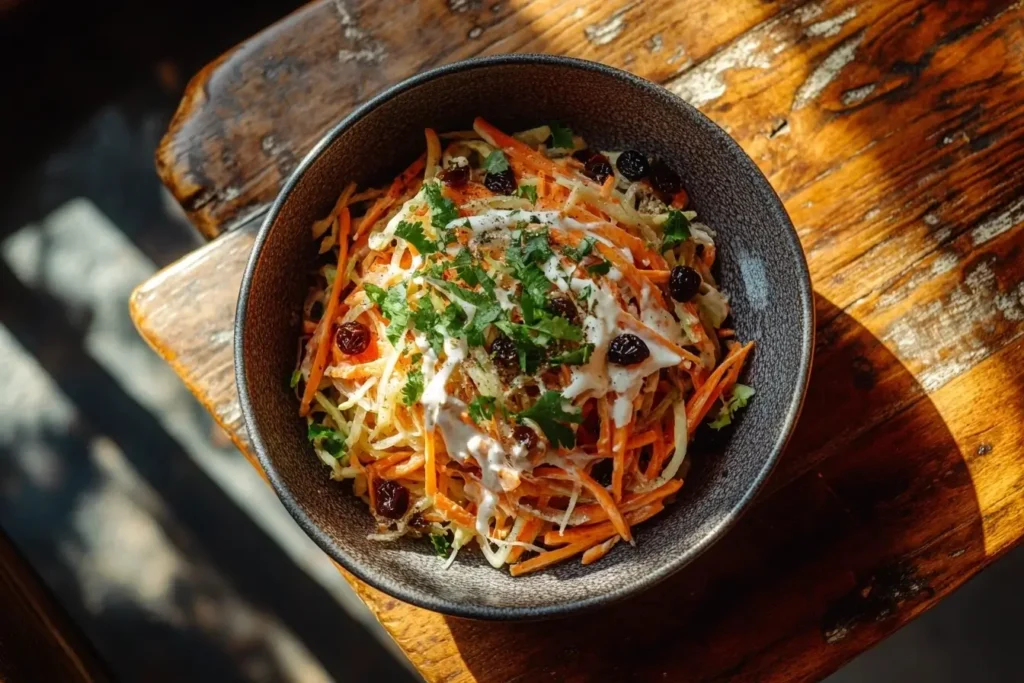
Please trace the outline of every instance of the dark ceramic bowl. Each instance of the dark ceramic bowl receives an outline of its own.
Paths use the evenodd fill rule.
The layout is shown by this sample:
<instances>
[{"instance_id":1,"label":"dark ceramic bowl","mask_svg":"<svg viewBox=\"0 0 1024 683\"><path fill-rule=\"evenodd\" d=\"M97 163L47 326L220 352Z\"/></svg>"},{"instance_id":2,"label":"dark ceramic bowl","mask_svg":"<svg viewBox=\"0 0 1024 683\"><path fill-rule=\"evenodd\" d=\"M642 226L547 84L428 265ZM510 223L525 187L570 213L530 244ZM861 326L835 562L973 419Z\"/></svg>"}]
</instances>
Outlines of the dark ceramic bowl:
<instances>
[{"instance_id":1,"label":"dark ceramic bowl","mask_svg":"<svg viewBox=\"0 0 1024 683\"><path fill-rule=\"evenodd\" d=\"M432 70L398 84L351 113L321 140L289 179L262 226L243 279L237 310L235 347L236 377L245 422L259 458L280 498L305 531L331 556L364 581L406 602L453 615L491 619L537 618L571 613L626 597L659 582L694 559L728 530L770 472L797 419L809 372L813 335L812 292L804 256L788 215L763 175L727 134L686 103L659 87L622 71L587 62L548 56L518 55L472 60ZM364 503L331 479L305 439L305 426L287 380L293 368L299 310L309 283L296 274L309 272L315 253L308 226L330 210L345 183L355 180L361 187L385 184L423 150L423 127L444 131L469 128L478 114L510 133L554 120L563 121L603 150L633 148L667 159L680 175L701 221L716 229L721 283L731 299L738 338L758 342L745 379L758 393L730 435L706 455L694 456L689 476L677 500L662 515L636 529L636 546L621 544L600 562L585 568L576 560L543 572L517 578L489 566L478 551L467 549L447 571L422 539L385 544L365 539L373 524Z\"/></svg>"}]
</instances>

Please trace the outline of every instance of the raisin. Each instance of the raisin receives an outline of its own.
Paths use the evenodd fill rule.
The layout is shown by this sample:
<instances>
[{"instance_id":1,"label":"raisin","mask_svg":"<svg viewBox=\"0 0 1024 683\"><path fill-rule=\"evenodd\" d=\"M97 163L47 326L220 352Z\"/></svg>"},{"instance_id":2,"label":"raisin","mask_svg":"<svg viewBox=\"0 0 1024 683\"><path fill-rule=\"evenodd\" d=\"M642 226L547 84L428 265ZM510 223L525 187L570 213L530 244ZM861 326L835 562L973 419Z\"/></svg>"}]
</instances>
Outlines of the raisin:
<instances>
[{"instance_id":1,"label":"raisin","mask_svg":"<svg viewBox=\"0 0 1024 683\"><path fill-rule=\"evenodd\" d=\"M560 296L552 297L548 302L548 309L556 315L565 319L571 323L576 323L578 318L578 310L576 306L568 297Z\"/></svg>"},{"instance_id":2,"label":"raisin","mask_svg":"<svg viewBox=\"0 0 1024 683\"><path fill-rule=\"evenodd\" d=\"M572 157L578 161L585 164L594 154L591 150L587 149L581 149L573 152Z\"/></svg>"},{"instance_id":3,"label":"raisin","mask_svg":"<svg viewBox=\"0 0 1024 683\"><path fill-rule=\"evenodd\" d=\"M633 334L625 333L614 338L611 342L608 349L608 357L611 362L620 365L631 365L643 362L650 356L649 348L641 338Z\"/></svg>"},{"instance_id":4,"label":"raisin","mask_svg":"<svg viewBox=\"0 0 1024 683\"><path fill-rule=\"evenodd\" d=\"M517 184L513 171L510 168L498 173L486 173L484 180L484 185L491 191L497 194L512 195L516 192Z\"/></svg>"},{"instance_id":5,"label":"raisin","mask_svg":"<svg viewBox=\"0 0 1024 683\"><path fill-rule=\"evenodd\" d=\"M599 461L593 465L590 472L590 476L596 481L603 486L610 486L612 482L613 468L613 463L611 459L606 458Z\"/></svg>"},{"instance_id":6,"label":"raisin","mask_svg":"<svg viewBox=\"0 0 1024 683\"><path fill-rule=\"evenodd\" d=\"M410 528L421 532L430 528L430 523L423 517L421 513L415 513L410 517L408 524Z\"/></svg>"},{"instance_id":7,"label":"raisin","mask_svg":"<svg viewBox=\"0 0 1024 683\"><path fill-rule=\"evenodd\" d=\"M537 446L538 442L538 437L535 431L527 425L519 425L514 428L512 435L514 440L528 450L531 450Z\"/></svg>"},{"instance_id":8,"label":"raisin","mask_svg":"<svg viewBox=\"0 0 1024 683\"><path fill-rule=\"evenodd\" d=\"M439 175L440 180L451 187L458 188L465 186L469 180L470 176L470 169L468 165L460 165L456 166L450 166L442 171Z\"/></svg>"},{"instance_id":9,"label":"raisin","mask_svg":"<svg viewBox=\"0 0 1024 683\"><path fill-rule=\"evenodd\" d=\"M599 183L604 183L607 177L613 174L613 170L610 161L603 155L599 154L595 154L584 164L584 174L591 178Z\"/></svg>"},{"instance_id":10,"label":"raisin","mask_svg":"<svg viewBox=\"0 0 1024 683\"><path fill-rule=\"evenodd\" d=\"M641 179L649 173L650 169L649 163L645 155L638 151L634 150L628 150L621 153L617 159L616 165L620 173L629 180L636 181Z\"/></svg>"},{"instance_id":11,"label":"raisin","mask_svg":"<svg viewBox=\"0 0 1024 683\"><path fill-rule=\"evenodd\" d=\"M669 290L673 299L680 302L688 302L699 292L702 281L700 274L694 269L688 266L677 266L671 269L669 284Z\"/></svg>"},{"instance_id":12,"label":"raisin","mask_svg":"<svg viewBox=\"0 0 1024 683\"><path fill-rule=\"evenodd\" d=\"M376 501L376 511L379 516L391 519L400 519L408 509L409 503L409 490L395 481L377 478L374 482Z\"/></svg>"},{"instance_id":13,"label":"raisin","mask_svg":"<svg viewBox=\"0 0 1024 683\"><path fill-rule=\"evenodd\" d=\"M492 357L497 364L509 368L519 366L519 358L517 348L514 342L507 337L502 336L497 338L492 344L490 351Z\"/></svg>"},{"instance_id":14,"label":"raisin","mask_svg":"<svg viewBox=\"0 0 1024 683\"><path fill-rule=\"evenodd\" d=\"M653 188L665 198L669 199L682 189L682 181L678 175L662 161L657 160L650 166L649 176L649 180Z\"/></svg>"},{"instance_id":15,"label":"raisin","mask_svg":"<svg viewBox=\"0 0 1024 683\"><path fill-rule=\"evenodd\" d=\"M353 321L344 324L338 327L336 334L336 342L341 351L348 355L357 355L363 353L369 346L371 339L371 334L369 329L364 324Z\"/></svg>"}]
</instances>

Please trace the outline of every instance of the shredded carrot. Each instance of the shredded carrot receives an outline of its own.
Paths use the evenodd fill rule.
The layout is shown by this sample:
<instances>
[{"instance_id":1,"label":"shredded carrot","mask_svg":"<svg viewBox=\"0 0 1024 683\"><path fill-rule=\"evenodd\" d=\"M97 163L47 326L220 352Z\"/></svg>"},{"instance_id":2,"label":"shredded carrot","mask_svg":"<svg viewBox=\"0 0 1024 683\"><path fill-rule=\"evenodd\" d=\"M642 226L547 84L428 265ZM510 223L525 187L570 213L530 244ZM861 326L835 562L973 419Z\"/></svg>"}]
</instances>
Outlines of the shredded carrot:
<instances>
[{"instance_id":1,"label":"shredded carrot","mask_svg":"<svg viewBox=\"0 0 1024 683\"><path fill-rule=\"evenodd\" d=\"M534 543L543 526L543 521L535 517L530 517L525 523L522 528L519 535L518 540L523 543ZM513 546L509 553L507 560L508 564L513 564L518 561L521 556L526 549L522 546Z\"/></svg>"},{"instance_id":2,"label":"shredded carrot","mask_svg":"<svg viewBox=\"0 0 1024 683\"><path fill-rule=\"evenodd\" d=\"M388 210L398 199L411 180L425 168L425 155L421 155L399 176L395 179L385 196L378 199L366 214L362 217L355 233L357 239L367 232Z\"/></svg>"},{"instance_id":3,"label":"shredded carrot","mask_svg":"<svg viewBox=\"0 0 1024 683\"><path fill-rule=\"evenodd\" d=\"M603 558L620 540L620 536L613 536L607 540L590 548L583 553L582 560L582 565L589 565Z\"/></svg>"},{"instance_id":4,"label":"shredded carrot","mask_svg":"<svg viewBox=\"0 0 1024 683\"><path fill-rule=\"evenodd\" d=\"M658 430L652 429L638 434L634 434L629 440L625 447L629 450L634 450L654 443L659 433Z\"/></svg>"},{"instance_id":5,"label":"shredded carrot","mask_svg":"<svg viewBox=\"0 0 1024 683\"><path fill-rule=\"evenodd\" d=\"M437 487L436 476L435 447L436 449L434 429L424 431L424 449L425 461L424 468L426 477L425 482L425 492L428 497L435 495Z\"/></svg>"},{"instance_id":6,"label":"shredded carrot","mask_svg":"<svg viewBox=\"0 0 1024 683\"><path fill-rule=\"evenodd\" d=\"M615 428L613 448L612 496L616 502L621 501L623 490L623 485L626 466L625 458L630 429L630 424L625 426Z\"/></svg>"},{"instance_id":7,"label":"shredded carrot","mask_svg":"<svg viewBox=\"0 0 1024 683\"><path fill-rule=\"evenodd\" d=\"M708 379L687 402L686 409L688 431L691 436L704 418L711 406L721 393L723 388L722 379L728 370L735 365L741 365L755 344L751 341L746 345L735 349L721 362Z\"/></svg>"},{"instance_id":8,"label":"shredded carrot","mask_svg":"<svg viewBox=\"0 0 1024 683\"><path fill-rule=\"evenodd\" d=\"M678 479L672 479L653 491L640 494L635 493L625 496L618 508L624 514L635 510L648 504L665 498L677 492L681 487L683 482ZM608 519L606 510L599 504L578 505L572 517L575 524L594 524ZM549 545L557 545L559 537L556 530L552 536L545 535L544 544Z\"/></svg>"},{"instance_id":9,"label":"shredded carrot","mask_svg":"<svg viewBox=\"0 0 1024 683\"><path fill-rule=\"evenodd\" d=\"M651 458L643 477L648 480L652 480L660 471L666 455L665 439L660 431L656 433L653 445Z\"/></svg>"},{"instance_id":10,"label":"shredded carrot","mask_svg":"<svg viewBox=\"0 0 1024 683\"><path fill-rule=\"evenodd\" d=\"M605 180L601 187L600 195L605 199L609 199L611 196L615 186L616 180L614 174L610 174Z\"/></svg>"},{"instance_id":11,"label":"shredded carrot","mask_svg":"<svg viewBox=\"0 0 1024 683\"><path fill-rule=\"evenodd\" d=\"M475 517L461 506L451 500L445 495L437 492L434 496L434 504L442 513L448 521L451 521L467 529L473 529L475 526Z\"/></svg>"},{"instance_id":12,"label":"shredded carrot","mask_svg":"<svg viewBox=\"0 0 1024 683\"><path fill-rule=\"evenodd\" d=\"M580 553L594 545L593 540L581 543L571 544L561 548L541 553L534 557L517 563L510 566L510 574L515 577L539 570Z\"/></svg>"},{"instance_id":13,"label":"shredded carrot","mask_svg":"<svg viewBox=\"0 0 1024 683\"><path fill-rule=\"evenodd\" d=\"M588 490L605 510L611 523L624 540L631 541L632 537L628 526L622 514L605 488L582 470L576 470L575 474L584 488Z\"/></svg>"},{"instance_id":14,"label":"shredded carrot","mask_svg":"<svg viewBox=\"0 0 1024 683\"><path fill-rule=\"evenodd\" d=\"M578 526L566 530L564 534L560 535L556 532L546 532L544 539L545 545L574 544L582 543L591 544L598 542L617 534L621 536L613 521L583 526ZM652 517L664 509L663 502L657 501L640 507L625 514L625 521L631 526L641 523Z\"/></svg>"},{"instance_id":15,"label":"shredded carrot","mask_svg":"<svg viewBox=\"0 0 1024 683\"><path fill-rule=\"evenodd\" d=\"M312 401L318 389L324 373L330 341L330 336L335 314L339 304L341 291L345 285L344 273L347 262L349 235L351 224L349 209L345 207L340 210L339 255L336 274L329 301L319 325L319 333L314 335L316 342L316 350L300 405L300 415L305 416L309 414Z\"/></svg>"}]
</instances>

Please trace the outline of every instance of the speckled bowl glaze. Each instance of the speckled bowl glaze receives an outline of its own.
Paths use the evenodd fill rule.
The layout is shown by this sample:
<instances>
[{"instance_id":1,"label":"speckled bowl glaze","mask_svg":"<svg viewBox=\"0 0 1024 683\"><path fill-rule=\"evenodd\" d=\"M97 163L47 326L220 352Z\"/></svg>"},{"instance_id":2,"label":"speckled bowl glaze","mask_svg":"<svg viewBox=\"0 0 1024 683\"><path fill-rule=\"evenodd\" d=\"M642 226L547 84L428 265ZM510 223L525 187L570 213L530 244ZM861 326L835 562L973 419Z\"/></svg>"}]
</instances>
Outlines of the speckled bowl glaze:
<instances>
[{"instance_id":1,"label":"speckled bowl glaze","mask_svg":"<svg viewBox=\"0 0 1024 683\"><path fill-rule=\"evenodd\" d=\"M511 55L466 61L426 72L396 85L351 113L327 134L297 168L272 207L259 234L241 286L235 329L236 378L245 422L260 461L279 497L304 530L329 554L360 579L404 601L451 615L489 619L538 618L568 614L621 599L659 582L687 564L726 532L769 474L796 421L809 373L813 338L812 290L804 257L787 213L763 175L727 134L682 100L650 82L599 64L551 56ZM604 149L635 148L668 160L681 177L701 220L717 231L719 278L731 298L738 337L758 342L745 379L758 393L734 429L713 448L696 448L688 478L676 501L660 516L636 529L636 547L620 544L603 561L587 567L574 560L543 572L517 578L489 566L477 550L464 551L447 571L421 538L386 544L367 540L373 524L364 504L346 486L333 482L307 442L296 399L286 385L294 363L300 309L308 283L300 274L308 272L316 254L308 226L330 210L344 185L354 179L361 187L385 184L424 149L423 127L444 131L469 128L476 114L511 132L555 120L567 123L593 145Z\"/></svg>"}]
</instances>

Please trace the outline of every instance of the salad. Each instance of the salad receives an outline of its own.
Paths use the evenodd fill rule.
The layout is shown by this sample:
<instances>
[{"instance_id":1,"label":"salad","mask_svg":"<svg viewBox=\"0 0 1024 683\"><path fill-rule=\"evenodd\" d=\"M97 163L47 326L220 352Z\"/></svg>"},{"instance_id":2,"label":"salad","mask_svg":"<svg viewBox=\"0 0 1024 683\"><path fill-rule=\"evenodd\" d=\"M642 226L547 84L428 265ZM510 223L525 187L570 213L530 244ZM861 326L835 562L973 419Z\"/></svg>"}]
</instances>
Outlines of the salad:
<instances>
[{"instance_id":1,"label":"salad","mask_svg":"<svg viewBox=\"0 0 1024 683\"><path fill-rule=\"evenodd\" d=\"M297 368L291 377L314 451L337 481L349 481L376 523L375 541L419 536L450 564L460 549L474 542L490 564L519 576L580 555L584 566L599 560L620 542L633 543L633 528L662 512L683 485L687 448L698 426L726 427L755 391L737 381L754 343L740 344L728 324L729 305L711 273L716 254L713 229L696 221L678 175L664 162L637 151L596 151L566 126L555 123L509 135L479 117L471 130L442 134L426 129L426 151L386 187L361 189L349 183L328 216L311 226L321 258L304 306Z\"/></svg>"}]
</instances>

